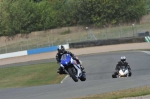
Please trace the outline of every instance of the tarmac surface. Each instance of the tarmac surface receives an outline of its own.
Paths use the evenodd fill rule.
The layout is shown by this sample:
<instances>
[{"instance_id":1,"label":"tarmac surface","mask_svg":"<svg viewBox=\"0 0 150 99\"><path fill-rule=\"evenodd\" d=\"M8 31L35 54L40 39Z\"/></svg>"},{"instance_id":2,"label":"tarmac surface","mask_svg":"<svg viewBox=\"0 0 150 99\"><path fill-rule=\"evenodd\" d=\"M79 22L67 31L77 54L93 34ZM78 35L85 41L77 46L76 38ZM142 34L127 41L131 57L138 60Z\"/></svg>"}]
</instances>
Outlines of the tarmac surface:
<instances>
[{"instance_id":1,"label":"tarmac surface","mask_svg":"<svg viewBox=\"0 0 150 99\"><path fill-rule=\"evenodd\" d=\"M68 77L64 80L62 84L58 84L39 86L29 87L23 88L19 88L1 89L0 92L0 99L69 99L73 98L78 97L95 94L110 92L115 91L132 88L143 86L150 86L150 55L148 51L146 52L138 51L130 49L132 51L105 52L104 50L103 53L97 51L97 53L91 53L88 55L80 55L79 57L82 61L85 68L87 79L85 82L78 81L80 82L75 82L69 77ZM132 77L124 78L120 78L112 79L111 76L115 69L115 66L120 59L122 55L126 56L127 60L127 61L131 67L133 73ZM54 57L50 58L52 59L43 59L39 60L29 61L18 63L14 63L10 64L2 65L0 67L3 68L11 66L21 66L29 64L45 63L51 61L55 61ZM93 48L95 51L99 48L95 47ZM76 50L71 50L74 51L80 50L78 49ZM119 50L119 47L116 48ZM140 46L139 49L141 49Z\"/></svg>"}]
</instances>

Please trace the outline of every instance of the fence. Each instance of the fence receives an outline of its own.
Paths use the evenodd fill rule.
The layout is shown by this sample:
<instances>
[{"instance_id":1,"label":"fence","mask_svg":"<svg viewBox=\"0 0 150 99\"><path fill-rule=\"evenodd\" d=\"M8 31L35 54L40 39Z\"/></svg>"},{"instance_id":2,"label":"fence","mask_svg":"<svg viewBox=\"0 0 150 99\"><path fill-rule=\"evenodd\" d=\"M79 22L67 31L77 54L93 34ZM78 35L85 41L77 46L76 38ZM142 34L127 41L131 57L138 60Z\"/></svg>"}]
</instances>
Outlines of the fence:
<instances>
[{"instance_id":1,"label":"fence","mask_svg":"<svg viewBox=\"0 0 150 99\"><path fill-rule=\"evenodd\" d=\"M26 50L37 48L45 47L63 44L75 42L88 41L96 40L100 40L116 38L131 37L135 37L139 35L137 34L148 32L146 33L150 32L150 20L149 18L146 22L148 23L140 24L136 24L136 23L125 25L119 24L116 26L111 27L111 26L108 27L104 25L102 28L96 28L79 26L73 27L68 27L56 29L54 29L43 31L33 32L28 35L17 35L13 37L0 37L1 44L0 47L0 54Z\"/></svg>"}]
</instances>

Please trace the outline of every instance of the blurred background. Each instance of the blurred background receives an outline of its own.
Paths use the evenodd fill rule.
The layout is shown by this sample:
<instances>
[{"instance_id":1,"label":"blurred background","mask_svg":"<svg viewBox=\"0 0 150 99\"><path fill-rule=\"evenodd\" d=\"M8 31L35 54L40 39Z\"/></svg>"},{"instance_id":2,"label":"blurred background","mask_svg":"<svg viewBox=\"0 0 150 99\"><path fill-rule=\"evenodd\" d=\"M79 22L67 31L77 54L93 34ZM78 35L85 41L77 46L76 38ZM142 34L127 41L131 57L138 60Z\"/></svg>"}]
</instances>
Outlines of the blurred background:
<instances>
[{"instance_id":1,"label":"blurred background","mask_svg":"<svg viewBox=\"0 0 150 99\"><path fill-rule=\"evenodd\" d=\"M7 53L25 50L43 47L54 46L62 44L66 44L70 43L86 41L99 40L109 39L118 38L131 37L144 36L148 36L142 34L144 33L149 35L150 29L150 19L145 19L146 22L140 24L132 23L134 24L123 25L119 24L114 27L106 27L104 24L103 28L84 27L82 26L66 27L55 29L49 29L51 30L33 32L27 35L24 35L18 34L12 37L8 37L2 36L0 38L0 53Z\"/></svg>"}]
</instances>

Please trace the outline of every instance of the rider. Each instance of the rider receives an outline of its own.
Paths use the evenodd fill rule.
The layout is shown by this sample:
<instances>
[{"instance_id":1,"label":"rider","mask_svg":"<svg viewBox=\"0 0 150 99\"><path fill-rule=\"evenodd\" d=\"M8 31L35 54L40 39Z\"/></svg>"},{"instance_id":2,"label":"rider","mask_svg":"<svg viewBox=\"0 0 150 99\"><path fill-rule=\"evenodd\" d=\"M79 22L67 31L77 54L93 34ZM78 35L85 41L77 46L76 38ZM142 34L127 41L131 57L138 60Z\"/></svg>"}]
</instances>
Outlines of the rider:
<instances>
[{"instance_id":1,"label":"rider","mask_svg":"<svg viewBox=\"0 0 150 99\"><path fill-rule=\"evenodd\" d=\"M84 68L81 64L81 62L74 54L70 52L65 50L64 46L60 45L59 47L58 45L57 51L58 49L58 54L57 52L56 57L57 63L60 63L62 61L60 60L62 55L65 54L70 54L73 59L77 61L78 65L79 63L81 67L83 73L85 73ZM64 69L60 66L58 69L57 73L62 74L67 74L62 70Z\"/></svg>"},{"instance_id":2,"label":"rider","mask_svg":"<svg viewBox=\"0 0 150 99\"><path fill-rule=\"evenodd\" d=\"M121 56L121 58L119 62L117 64L115 70L116 70L112 76L113 78L117 78L116 77L118 74L120 67L121 66L126 66L128 68L129 72L129 77L132 75L130 66L129 65L126 61L126 57L125 56Z\"/></svg>"}]
</instances>

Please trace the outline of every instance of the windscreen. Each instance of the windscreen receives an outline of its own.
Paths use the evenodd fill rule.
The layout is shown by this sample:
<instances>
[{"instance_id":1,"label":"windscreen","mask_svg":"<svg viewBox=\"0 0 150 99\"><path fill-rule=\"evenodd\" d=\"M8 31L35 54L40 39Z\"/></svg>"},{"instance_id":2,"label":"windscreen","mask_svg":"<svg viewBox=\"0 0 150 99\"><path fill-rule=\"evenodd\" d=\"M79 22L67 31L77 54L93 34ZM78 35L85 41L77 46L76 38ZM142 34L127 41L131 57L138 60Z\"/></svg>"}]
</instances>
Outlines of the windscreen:
<instances>
[{"instance_id":1,"label":"windscreen","mask_svg":"<svg viewBox=\"0 0 150 99\"><path fill-rule=\"evenodd\" d=\"M125 69L125 66L121 66L122 69Z\"/></svg>"},{"instance_id":2,"label":"windscreen","mask_svg":"<svg viewBox=\"0 0 150 99\"><path fill-rule=\"evenodd\" d=\"M61 57L61 60L66 60L67 56L67 54L63 54Z\"/></svg>"},{"instance_id":3,"label":"windscreen","mask_svg":"<svg viewBox=\"0 0 150 99\"><path fill-rule=\"evenodd\" d=\"M70 54L63 54L61 58L61 64L66 65L70 62L71 58Z\"/></svg>"}]
</instances>

